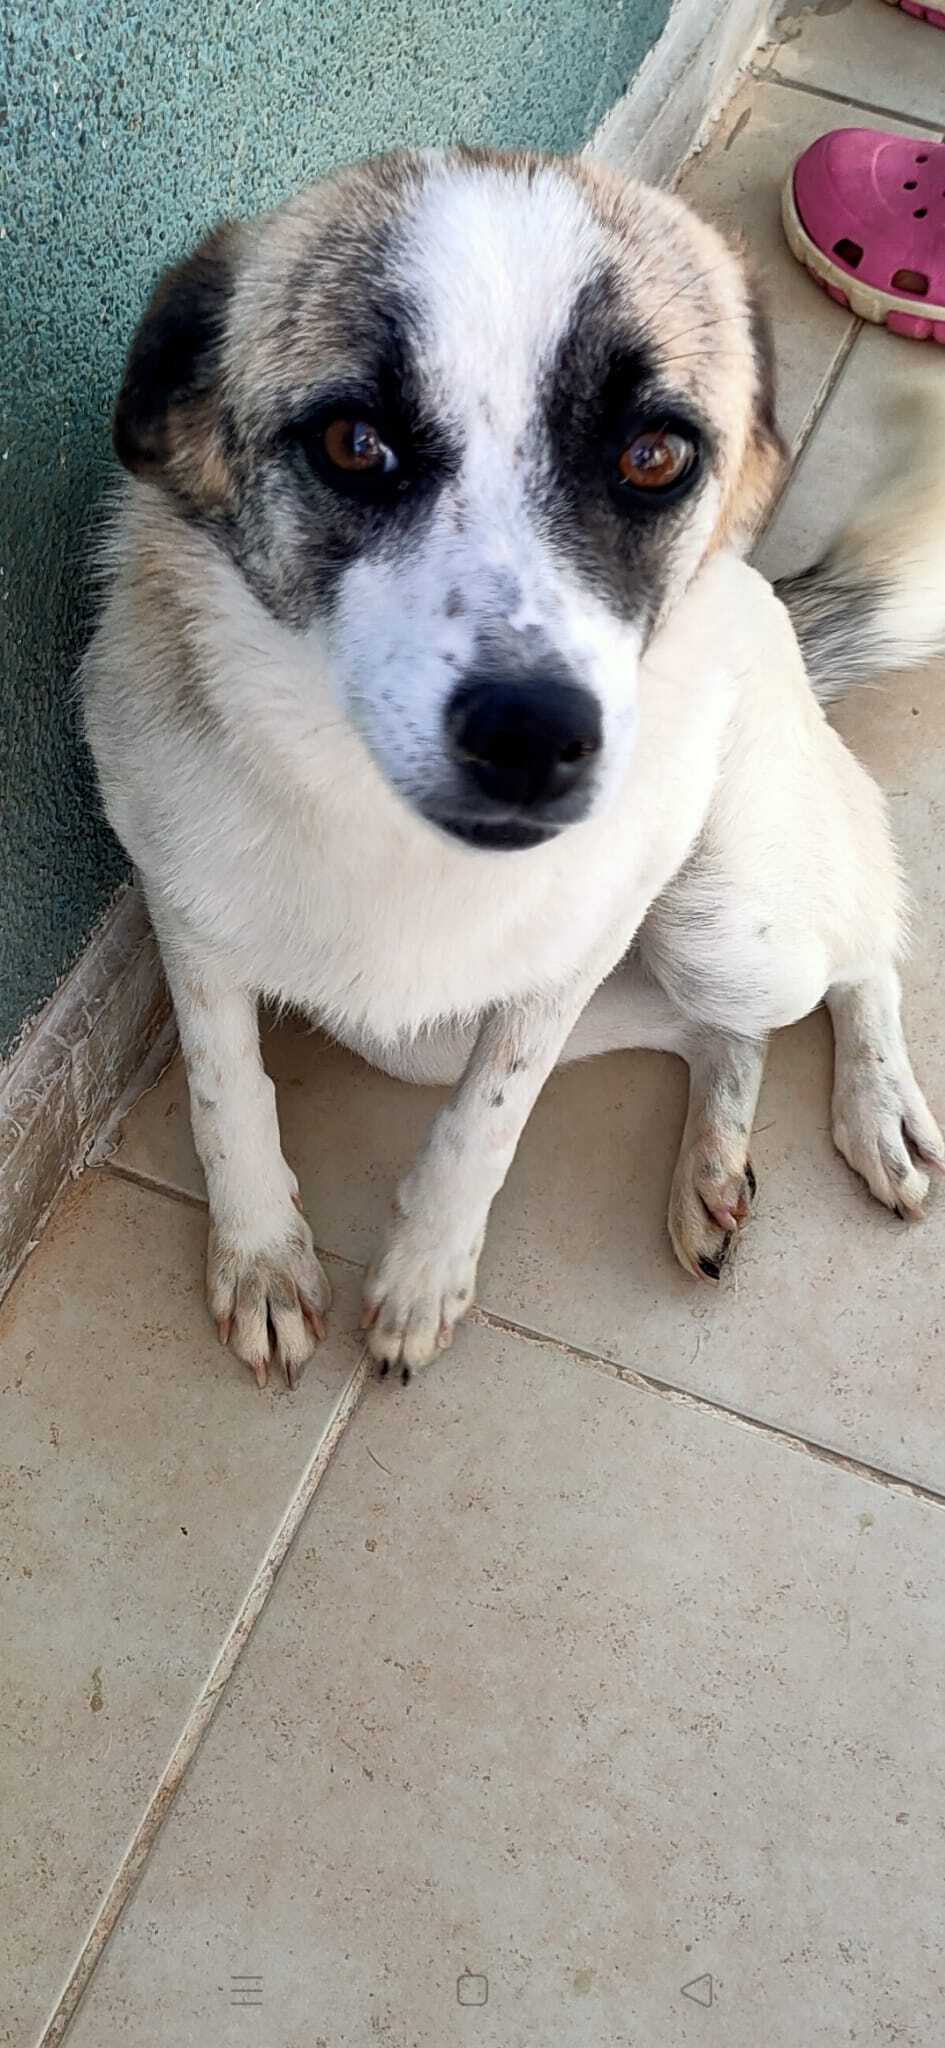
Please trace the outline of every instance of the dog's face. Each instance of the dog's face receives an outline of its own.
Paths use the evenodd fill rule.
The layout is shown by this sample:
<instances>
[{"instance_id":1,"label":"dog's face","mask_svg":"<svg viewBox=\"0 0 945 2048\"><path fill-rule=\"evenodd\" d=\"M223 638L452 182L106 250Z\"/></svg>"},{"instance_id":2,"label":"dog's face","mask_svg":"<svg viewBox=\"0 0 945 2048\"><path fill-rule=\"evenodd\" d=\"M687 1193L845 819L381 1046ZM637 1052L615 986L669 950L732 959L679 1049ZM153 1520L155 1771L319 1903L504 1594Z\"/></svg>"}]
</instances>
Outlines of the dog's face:
<instances>
[{"instance_id":1,"label":"dog's face","mask_svg":"<svg viewBox=\"0 0 945 2048\"><path fill-rule=\"evenodd\" d=\"M737 256L674 197L619 182L587 163L466 152L385 159L341 173L255 223L223 227L160 285L135 339L115 418L116 449L128 468L161 481L218 538L261 604L303 644L390 783L423 817L463 840L492 847L531 847L606 803L620 783L635 739L639 654L709 551L747 531L772 492L781 464L764 331Z\"/></svg>"}]
</instances>

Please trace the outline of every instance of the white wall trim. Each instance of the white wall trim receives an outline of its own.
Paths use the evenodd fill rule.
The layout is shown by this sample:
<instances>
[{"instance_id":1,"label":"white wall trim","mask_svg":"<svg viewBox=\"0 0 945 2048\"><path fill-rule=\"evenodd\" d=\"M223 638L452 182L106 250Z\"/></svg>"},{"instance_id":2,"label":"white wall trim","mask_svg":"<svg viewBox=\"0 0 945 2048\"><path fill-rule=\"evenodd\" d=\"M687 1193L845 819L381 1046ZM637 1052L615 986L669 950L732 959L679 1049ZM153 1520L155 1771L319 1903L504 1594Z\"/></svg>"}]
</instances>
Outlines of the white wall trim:
<instances>
[{"instance_id":1,"label":"white wall trim","mask_svg":"<svg viewBox=\"0 0 945 2048\"><path fill-rule=\"evenodd\" d=\"M156 944L139 891L132 884L123 888L76 964L0 1072L0 1298L34 1244L62 1187L81 1170L121 1099L149 1084L170 1056L174 1041L170 1004Z\"/></svg>"},{"instance_id":2,"label":"white wall trim","mask_svg":"<svg viewBox=\"0 0 945 2048\"><path fill-rule=\"evenodd\" d=\"M656 185L672 185L687 158L700 147L754 53L769 33L776 0L677 0L661 36L646 57L627 92L604 119L585 149L618 169Z\"/></svg>"}]
</instances>

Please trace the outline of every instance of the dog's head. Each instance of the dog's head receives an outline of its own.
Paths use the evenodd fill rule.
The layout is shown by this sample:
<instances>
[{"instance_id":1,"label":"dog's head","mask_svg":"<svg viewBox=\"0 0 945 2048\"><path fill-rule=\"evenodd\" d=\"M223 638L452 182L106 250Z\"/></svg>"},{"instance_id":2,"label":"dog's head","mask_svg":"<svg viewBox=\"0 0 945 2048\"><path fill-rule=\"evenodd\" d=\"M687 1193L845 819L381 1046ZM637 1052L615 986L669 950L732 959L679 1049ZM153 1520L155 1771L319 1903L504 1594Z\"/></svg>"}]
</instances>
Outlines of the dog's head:
<instances>
[{"instance_id":1,"label":"dog's head","mask_svg":"<svg viewBox=\"0 0 945 2048\"><path fill-rule=\"evenodd\" d=\"M635 739L639 653L710 551L747 533L772 493L781 465L765 329L738 256L675 197L616 179L588 162L462 151L382 159L339 173L250 225L225 225L160 283L133 343L114 423L117 453L130 470L163 483L216 537L266 610L305 647L390 784L424 817L463 840L492 847L532 846L604 804L619 784Z\"/></svg>"}]
</instances>

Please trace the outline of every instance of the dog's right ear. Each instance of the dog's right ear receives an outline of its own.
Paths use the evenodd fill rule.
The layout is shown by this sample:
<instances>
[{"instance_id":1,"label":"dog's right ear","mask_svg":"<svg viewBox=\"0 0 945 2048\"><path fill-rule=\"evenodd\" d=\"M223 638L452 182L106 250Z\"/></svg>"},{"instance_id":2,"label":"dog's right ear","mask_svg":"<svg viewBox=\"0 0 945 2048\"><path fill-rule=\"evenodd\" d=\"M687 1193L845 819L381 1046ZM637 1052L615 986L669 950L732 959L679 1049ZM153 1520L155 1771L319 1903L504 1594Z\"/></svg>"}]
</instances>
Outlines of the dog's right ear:
<instances>
[{"instance_id":1,"label":"dog's right ear","mask_svg":"<svg viewBox=\"0 0 945 2048\"><path fill-rule=\"evenodd\" d=\"M220 358L240 241L239 224L225 223L213 231L189 258L163 273L132 342L113 420L113 444L120 462L134 474L160 481L187 499L207 506L228 503L233 488L220 430L219 391Z\"/></svg>"}]
</instances>

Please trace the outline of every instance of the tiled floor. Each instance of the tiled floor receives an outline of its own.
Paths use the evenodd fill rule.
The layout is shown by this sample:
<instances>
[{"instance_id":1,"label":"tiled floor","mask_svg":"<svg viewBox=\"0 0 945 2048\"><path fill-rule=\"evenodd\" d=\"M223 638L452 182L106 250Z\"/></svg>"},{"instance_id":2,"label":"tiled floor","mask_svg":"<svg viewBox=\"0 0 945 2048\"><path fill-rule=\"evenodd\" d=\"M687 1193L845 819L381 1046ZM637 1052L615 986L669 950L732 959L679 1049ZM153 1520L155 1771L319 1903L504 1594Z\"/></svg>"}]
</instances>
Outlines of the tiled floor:
<instances>
[{"instance_id":1,"label":"tiled floor","mask_svg":"<svg viewBox=\"0 0 945 2048\"><path fill-rule=\"evenodd\" d=\"M23 2048L64 2038L72 1967L103 1953L70 2030L70 2048L369 2048L679 2048L938 2043L945 2003L940 1921L945 1872L945 1392L945 1197L916 1230L885 1217L853 1183L828 1140L829 1038L818 1016L775 1045L757 1120L760 1209L728 1289L704 1295L674 1267L662 1223L684 1098L683 1070L651 1055L611 1058L551 1081L494 1217L474 1320L442 1364L401 1395L367 1380L355 1338L358 1269L432 1105L296 1029L270 1037L286 1139L337 1288L331 1335L296 1393L258 1393L209 1333L201 1298L203 1196L177 1067L132 1113L114 1159L75 1187L0 1313L8 1660L0 1684L0 1802L12 1846L0 1871L0 2042ZM776 314L785 416L798 467L759 552L772 574L811 557L877 462L897 388L945 375L939 353L858 328L798 271L780 241L776 194L787 163L816 133L877 107L933 130L945 122L945 37L874 0L829 0L789 21L682 182L696 204L746 235ZM945 1038L937 973L945 948L945 669L845 704L837 722L888 790L918 911L907 1003L917 1065L945 1108Z\"/></svg>"}]
</instances>

